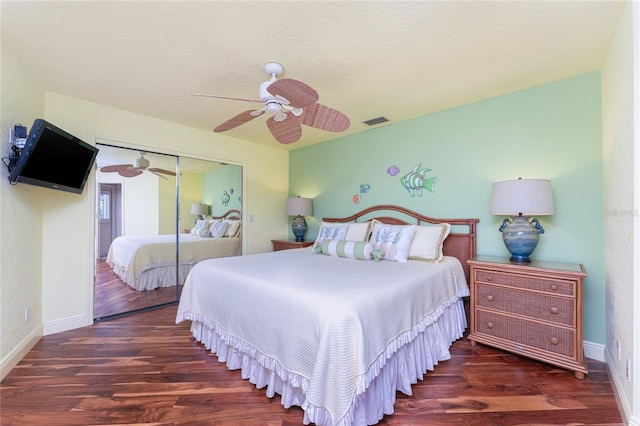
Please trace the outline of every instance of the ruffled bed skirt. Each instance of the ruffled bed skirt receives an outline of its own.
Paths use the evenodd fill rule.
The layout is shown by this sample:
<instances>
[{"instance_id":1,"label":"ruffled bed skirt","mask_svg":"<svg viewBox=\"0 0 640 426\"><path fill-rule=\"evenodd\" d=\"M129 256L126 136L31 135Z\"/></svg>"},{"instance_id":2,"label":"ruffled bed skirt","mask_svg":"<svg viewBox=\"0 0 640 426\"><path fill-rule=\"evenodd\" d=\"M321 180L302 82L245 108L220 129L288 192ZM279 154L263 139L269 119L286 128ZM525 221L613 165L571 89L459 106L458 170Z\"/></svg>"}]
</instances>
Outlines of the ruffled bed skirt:
<instances>
[{"instance_id":1,"label":"ruffled bed skirt","mask_svg":"<svg viewBox=\"0 0 640 426\"><path fill-rule=\"evenodd\" d=\"M379 373L372 378L365 392L354 397L349 414L336 422L337 426L358 425L371 425L377 423L382 417L393 413L397 390L407 395L412 395L411 385L422 379L425 372L434 370L438 362L450 359L449 349L452 342L462 337L467 324L462 298L457 301L444 309L443 313L413 340L402 346L387 359ZM259 388L266 388L266 395L271 398L277 393L281 395L281 403L286 408L296 405L304 409L304 424L330 425L334 424L328 411L322 407L312 405L306 398L304 391L308 382L306 378L298 376L284 369L278 364L261 356L256 357L257 350L232 340L220 338L222 331L197 319L193 319L191 328L194 338L203 343L207 349L216 354L220 362L225 362L230 370L241 369L242 378L247 379ZM377 368L371 368L369 373L376 374Z\"/></svg>"},{"instance_id":2,"label":"ruffled bed skirt","mask_svg":"<svg viewBox=\"0 0 640 426\"><path fill-rule=\"evenodd\" d=\"M134 289L139 291L150 290L160 287L171 287L176 285L176 266L175 262L168 264L148 265L146 269L137 275L134 282L129 282L127 268L113 261L112 269L120 279ZM179 274L178 283L182 285L190 271L196 263L195 261L193 264L187 263L179 264L178 269Z\"/></svg>"}]
</instances>

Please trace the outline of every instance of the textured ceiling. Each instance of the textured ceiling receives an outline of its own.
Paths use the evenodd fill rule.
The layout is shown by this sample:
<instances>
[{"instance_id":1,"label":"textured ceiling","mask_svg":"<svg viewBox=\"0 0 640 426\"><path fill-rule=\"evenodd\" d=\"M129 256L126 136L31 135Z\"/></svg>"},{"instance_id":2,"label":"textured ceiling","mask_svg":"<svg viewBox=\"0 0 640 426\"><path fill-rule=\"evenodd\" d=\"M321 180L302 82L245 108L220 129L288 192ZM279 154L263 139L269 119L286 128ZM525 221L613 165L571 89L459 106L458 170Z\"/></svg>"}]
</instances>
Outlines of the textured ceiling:
<instances>
[{"instance_id":1,"label":"textured ceiling","mask_svg":"<svg viewBox=\"0 0 640 426\"><path fill-rule=\"evenodd\" d=\"M351 119L351 127L344 133L330 133L303 126L302 140L290 146L280 145L270 136L264 115L224 134L289 150L372 128L361 122L383 115L391 121L380 126L599 69L603 62L625 2L605 1L293 1L106 1L0 1L2 42L49 91L209 131L238 113L261 105L243 102L190 96L195 92L243 98L258 99L258 84L269 79L263 66L272 60L284 65L284 77L300 79L319 91L319 102L344 112Z\"/></svg>"}]
</instances>

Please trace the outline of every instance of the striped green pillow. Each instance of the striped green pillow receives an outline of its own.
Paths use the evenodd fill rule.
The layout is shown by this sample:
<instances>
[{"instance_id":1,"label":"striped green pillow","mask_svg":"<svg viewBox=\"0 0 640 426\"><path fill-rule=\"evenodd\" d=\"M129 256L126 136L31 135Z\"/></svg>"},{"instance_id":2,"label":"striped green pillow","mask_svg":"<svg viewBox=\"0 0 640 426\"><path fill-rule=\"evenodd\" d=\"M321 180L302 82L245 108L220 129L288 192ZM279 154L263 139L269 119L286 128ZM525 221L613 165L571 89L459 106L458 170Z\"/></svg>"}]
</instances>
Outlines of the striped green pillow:
<instances>
[{"instance_id":1,"label":"striped green pillow","mask_svg":"<svg viewBox=\"0 0 640 426\"><path fill-rule=\"evenodd\" d=\"M330 239L322 241L321 247L322 249L322 254L361 260L371 260L374 256L372 245L367 242L363 241L339 240Z\"/></svg>"}]
</instances>

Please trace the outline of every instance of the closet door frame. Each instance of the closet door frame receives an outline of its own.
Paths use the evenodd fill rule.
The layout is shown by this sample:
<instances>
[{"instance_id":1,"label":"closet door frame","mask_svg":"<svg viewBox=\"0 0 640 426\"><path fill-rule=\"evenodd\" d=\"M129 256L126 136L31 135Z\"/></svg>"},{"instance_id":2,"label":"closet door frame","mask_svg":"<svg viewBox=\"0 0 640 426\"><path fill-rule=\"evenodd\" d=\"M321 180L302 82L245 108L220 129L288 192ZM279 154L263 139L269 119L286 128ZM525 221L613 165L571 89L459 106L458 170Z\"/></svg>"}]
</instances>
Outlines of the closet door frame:
<instances>
[{"instance_id":1,"label":"closet door frame","mask_svg":"<svg viewBox=\"0 0 640 426\"><path fill-rule=\"evenodd\" d=\"M169 150L161 150L147 146L95 136L93 141L97 146L102 145L128 150L141 151L156 155L163 155L174 157L176 161L175 213L176 259L175 265L176 283L179 278L179 236L184 224L191 223L190 219L182 220L180 212L181 208L180 203L181 194L180 189L180 159L191 159L199 161L231 165L240 167L241 183L240 200L242 215L242 235L241 239L242 253L245 253L247 237L245 216L246 208L246 164L235 161L203 155L192 154L181 152L173 152ZM95 298L95 269L98 252L96 251L93 257L94 279L91 286L88 303L90 307L91 316L94 322L108 320L135 313L177 304L179 300L180 288L176 285L176 299L170 302L107 316L96 319L94 310ZM98 232L98 201L99 185L95 180L95 192L93 196L95 203L94 219L96 223L94 231L94 250L99 250L96 232Z\"/></svg>"}]
</instances>

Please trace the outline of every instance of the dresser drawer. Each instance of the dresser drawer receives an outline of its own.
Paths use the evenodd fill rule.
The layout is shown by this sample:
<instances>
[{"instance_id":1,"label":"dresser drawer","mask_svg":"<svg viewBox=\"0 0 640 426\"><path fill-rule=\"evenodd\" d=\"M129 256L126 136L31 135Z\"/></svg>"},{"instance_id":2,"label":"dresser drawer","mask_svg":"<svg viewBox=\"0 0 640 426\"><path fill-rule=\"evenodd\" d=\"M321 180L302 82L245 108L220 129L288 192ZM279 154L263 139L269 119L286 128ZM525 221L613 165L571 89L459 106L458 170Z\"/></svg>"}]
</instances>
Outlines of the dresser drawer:
<instances>
[{"instance_id":1,"label":"dresser drawer","mask_svg":"<svg viewBox=\"0 0 640 426\"><path fill-rule=\"evenodd\" d=\"M505 285L526 290L531 290L575 297L576 291L574 281L557 280L535 276L509 274L490 270L476 269L474 278L476 282L481 282L493 284Z\"/></svg>"},{"instance_id":2,"label":"dresser drawer","mask_svg":"<svg viewBox=\"0 0 640 426\"><path fill-rule=\"evenodd\" d=\"M498 338L504 339L517 344L525 345L552 353L572 358L576 357L575 348L575 330L563 328L523 319L480 310L476 310L477 319L473 333L484 334ZM528 351L526 347L518 347L517 349L523 351Z\"/></svg>"},{"instance_id":3,"label":"dresser drawer","mask_svg":"<svg viewBox=\"0 0 640 426\"><path fill-rule=\"evenodd\" d=\"M495 286L484 284L476 284L476 306L497 310L529 317L568 326L576 326L576 316L575 299L566 297L555 296L539 293L516 290L506 287Z\"/></svg>"}]
</instances>

